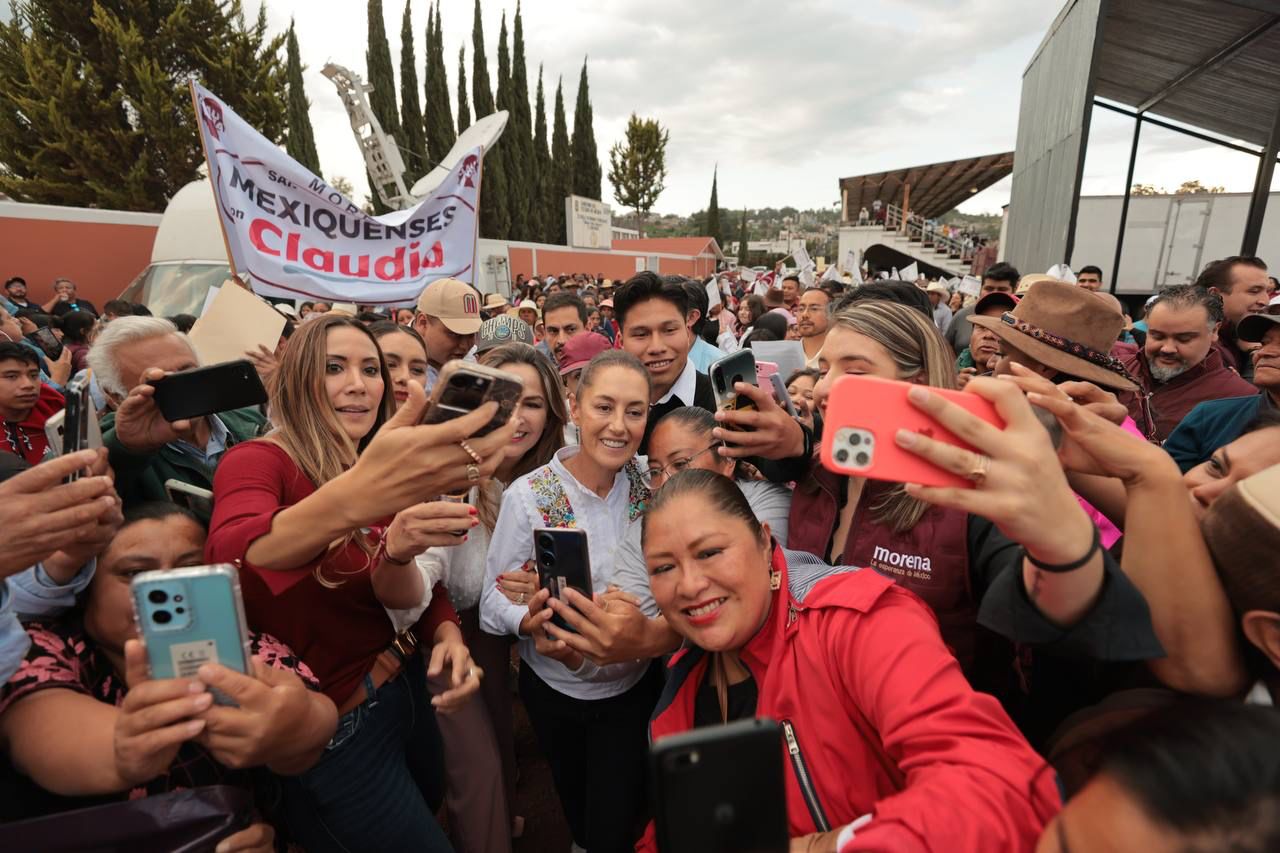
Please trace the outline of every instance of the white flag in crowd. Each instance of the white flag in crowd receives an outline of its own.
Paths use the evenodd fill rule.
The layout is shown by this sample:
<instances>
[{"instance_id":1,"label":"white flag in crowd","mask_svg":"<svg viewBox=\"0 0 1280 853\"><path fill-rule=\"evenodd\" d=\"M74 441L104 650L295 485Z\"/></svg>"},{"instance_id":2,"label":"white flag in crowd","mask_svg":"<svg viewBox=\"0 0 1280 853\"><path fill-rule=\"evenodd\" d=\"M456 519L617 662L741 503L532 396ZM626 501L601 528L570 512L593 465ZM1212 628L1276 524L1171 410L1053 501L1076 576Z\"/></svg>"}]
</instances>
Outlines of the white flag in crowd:
<instances>
[{"instance_id":1,"label":"white flag in crowd","mask_svg":"<svg viewBox=\"0 0 1280 853\"><path fill-rule=\"evenodd\" d=\"M820 280L821 282L832 281L841 281L841 273L835 265L829 265L824 272Z\"/></svg>"},{"instance_id":2,"label":"white flag in crowd","mask_svg":"<svg viewBox=\"0 0 1280 853\"><path fill-rule=\"evenodd\" d=\"M960 282L957 288L960 293L970 296L979 296L982 282L980 278L970 275L966 275Z\"/></svg>"},{"instance_id":3,"label":"white flag in crowd","mask_svg":"<svg viewBox=\"0 0 1280 853\"><path fill-rule=\"evenodd\" d=\"M269 296L378 304L411 304L430 281L447 276L470 282L474 277L478 202L483 151L479 146L466 155L432 194L413 209L372 217L257 132L211 92L192 82L192 90L220 219L235 268L257 293Z\"/></svg>"},{"instance_id":4,"label":"white flag in crowd","mask_svg":"<svg viewBox=\"0 0 1280 853\"><path fill-rule=\"evenodd\" d=\"M858 268L858 264L856 258L856 252L852 249L848 249L844 254L840 266L844 272L849 273L857 274Z\"/></svg>"},{"instance_id":5,"label":"white flag in crowd","mask_svg":"<svg viewBox=\"0 0 1280 853\"><path fill-rule=\"evenodd\" d=\"M742 281L749 284L754 282L757 276L757 272L750 268L743 267L739 269L739 274Z\"/></svg>"},{"instance_id":6,"label":"white flag in crowd","mask_svg":"<svg viewBox=\"0 0 1280 853\"><path fill-rule=\"evenodd\" d=\"M801 241L793 251L792 255L800 271L807 269L815 268L815 264L808 254L805 245Z\"/></svg>"},{"instance_id":7,"label":"white flag in crowd","mask_svg":"<svg viewBox=\"0 0 1280 853\"><path fill-rule=\"evenodd\" d=\"M915 282L919 277L919 272L917 263L913 262L901 270L901 280L911 282Z\"/></svg>"},{"instance_id":8,"label":"white flag in crowd","mask_svg":"<svg viewBox=\"0 0 1280 853\"><path fill-rule=\"evenodd\" d=\"M1053 265L1046 274L1057 280L1072 284L1077 284L1077 278L1075 274L1068 265L1064 263Z\"/></svg>"},{"instance_id":9,"label":"white flag in crowd","mask_svg":"<svg viewBox=\"0 0 1280 853\"><path fill-rule=\"evenodd\" d=\"M811 266L801 270L798 275L799 280L803 287L807 289L815 286L816 282L814 268Z\"/></svg>"}]
</instances>

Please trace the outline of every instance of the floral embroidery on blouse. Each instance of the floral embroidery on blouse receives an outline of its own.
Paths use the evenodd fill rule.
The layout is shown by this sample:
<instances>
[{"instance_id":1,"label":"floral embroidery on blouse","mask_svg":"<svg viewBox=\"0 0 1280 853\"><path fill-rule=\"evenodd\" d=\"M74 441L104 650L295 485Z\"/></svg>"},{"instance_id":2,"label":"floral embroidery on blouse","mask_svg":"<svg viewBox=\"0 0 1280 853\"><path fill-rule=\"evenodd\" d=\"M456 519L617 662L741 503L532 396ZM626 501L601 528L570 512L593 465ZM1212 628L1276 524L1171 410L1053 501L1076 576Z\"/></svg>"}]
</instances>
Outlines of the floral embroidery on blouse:
<instances>
[{"instance_id":1,"label":"floral embroidery on blouse","mask_svg":"<svg viewBox=\"0 0 1280 853\"><path fill-rule=\"evenodd\" d=\"M624 469L629 481L628 512L628 520L633 521L642 513L650 496L650 491L645 482L639 466L634 457Z\"/></svg>"},{"instance_id":2,"label":"floral embroidery on blouse","mask_svg":"<svg viewBox=\"0 0 1280 853\"><path fill-rule=\"evenodd\" d=\"M530 475L529 485L533 493L536 508L542 517L545 526L552 528L577 528L576 518L568 496L560 477L549 465Z\"/></svg>"}]
</instances>

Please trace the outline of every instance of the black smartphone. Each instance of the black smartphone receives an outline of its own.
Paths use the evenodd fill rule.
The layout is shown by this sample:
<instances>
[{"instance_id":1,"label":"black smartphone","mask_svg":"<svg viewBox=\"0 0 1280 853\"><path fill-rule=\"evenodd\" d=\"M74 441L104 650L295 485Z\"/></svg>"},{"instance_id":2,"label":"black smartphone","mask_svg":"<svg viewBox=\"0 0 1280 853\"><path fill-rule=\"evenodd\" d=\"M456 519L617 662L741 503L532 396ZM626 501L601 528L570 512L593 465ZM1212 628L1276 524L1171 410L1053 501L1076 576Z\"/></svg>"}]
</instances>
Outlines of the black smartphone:
<instances>
[{"instance_id":1,"label":"black smartphone","mask_svg":"<svg viewBox=\"0 0 1280 853\"><path fill-rule=\"evenodd\" d=\"M592 598L592 585L588 544L588 536L586 530L555 528L534 528L534 537L537 567L542 588L551 590L551 596L563 601L563 589L573 588L588 599ZM573 630L560 616L553 616L552 623L564 630Z\"/></svg>"},{"instance_id":2,"label":"black smartphone","mask_svg":"<svg viewBox=\"0 0 1280 853\"><path fill-rule=\"evenodd\" d=\"M664 853L786 853L790 848L780 727L770 719L750 719L719 726L706 727L661 739L650 747L650 765L658 849Z\"/></svg>"},{"instance_id":3,"label":"black smartphone","mask_svg":"<svg viewBox=\"0 0 1280 853\"><path fill-rule=\"evenodd\" d=\"M454 360L444 365L432 389L432 397L422 423L431 424L440 423L465 415L490 400L498 402L499 409L492 420L474 433L475 438L484 436L504 426L510 418L523 392L523 380L519 375L484 365Z\"/></svg>"},{"instance_id":4,"label":"black smartphone","mask_svg":"<svg viewBox=\"0 0 1280 853\"><path fill-rule=\"evenodd\" d=\"M40 327L29 335L29 339L38 345L48 358L55 361L60 358L64 348L62 343L49 327Z\"/></svg>"},{"instance_id":5,"label":"black smartphone","mask_svg":"<svg viewBox=\"0 0 1280 853\"><path fill-rule=\"evenodd\" d=\"M150 382L155 388L154 399L164 418L170 422L201 417L216 413L265 403L269 396L252 364L247 359L174 373Z\"/></svg>"},{"instance_id":6,"label":"black smartphone","mask_svg":"<svg viewBox=\"0 0 1280 853\"><path fill-rule=\"evenodd\" d=\"M89 419L94 416L93 406L89 394L89 381L86 374L71 381L65 388L65 400L62 456L78 452L87 448L89 444ZM81 477L78 470L67 477L67 481L72 481Z\"/></svg>"},{"instance_id":7,"label":"black smartphone","mask_svg":"<svg viewBox=\"0 0 1280 853\"><path fill-rule=\"evenodd\" d=\"M742 349L716 361L710 365L708 373L718 410L729 410L754 411L757 405L749 398L738 394L734 389L735 383L743 382L759 386L754 353L749 349Z\"/></svg>"}]
</instances>

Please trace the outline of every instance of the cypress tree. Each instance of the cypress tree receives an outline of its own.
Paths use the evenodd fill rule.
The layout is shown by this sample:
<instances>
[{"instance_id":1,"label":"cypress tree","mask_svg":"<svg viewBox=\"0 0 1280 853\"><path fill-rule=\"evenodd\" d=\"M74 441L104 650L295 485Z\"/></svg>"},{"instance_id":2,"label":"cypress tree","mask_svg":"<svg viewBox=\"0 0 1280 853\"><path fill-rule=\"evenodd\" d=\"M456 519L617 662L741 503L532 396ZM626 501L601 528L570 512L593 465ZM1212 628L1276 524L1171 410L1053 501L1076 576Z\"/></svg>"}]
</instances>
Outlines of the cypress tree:
<instances>
[{"instance_id":1,"label":"cypress tree","mask_svg":"<svg viewBox=\"0 0 1280 853\"><path fill-rule=\"evenodd\" d=\"M268 139L283 143L287 124L286 31L269 38L264 7L255 20L245 21L238 4L195 2L199 17L178 15L175 0L116 2L92 5L75 1L17 3L13 14L0 16L0 191L19 201L140 211L162 211L171 196L197 177L205 163L190 95L189 79L197 78Z\"/></svg>"},{"instance_id":2,"label":"cypress tree","mask_svg":"<svg viewBox=\"0 0 1280 853\"><path fill-rule=\"evenodd\" d=\"M514 20L511 80L512 119L513 124L511 140L512 160L515 166L508 175L508 181L519 189L519 203L526 219L523 233L512 232L521 239L539 241L543 228L543 217L538 189L538 176L534 148L521 9L518 1Z\"/></svg>"},{"instance_id":3,"label":"cypress tree","mask_svg":"<svg viewBox=\"0 0 1280 853\"><path fill-rule=\"evenodd\" d=\"M741 226L739 238L739 246L737 259L739 266L746 267L748 256L748 242L747 211L744 206L742 213Z\"/></svg>"},{"instance_id":4,"label":"cypress tree","mask_svg":"<svg viewBox=\"0 0 1280 853\"><path fill-rule=\"evenodd\" d=\"M368 46L366 55L367 71L367 81L372 88L369 97L371 108L384 133L392 137L397 147L403 150L405 139L400 123L396 99L394 74L384 22L381 0L368 0ZM385 213L389 209L381 200L373 186L375 182L370 174L369 182L372 190L372 201L376 213Z\"/></svg>"},{"instance_id":5,"label":"cypress tree","mask_svg":"<svg viewBox=\"0 0 1280 853\"><path fill-rule=\"evenodd\" d=\"M505 11L501 20L498 48L498 81L496 103L497 109L508 111L508 120L502 144L496 153L501 154L507 191L507 209L510 222L508 234L511 239L528 240L528 206L523 165L519 157L520 149L519 143L520 129L515 108Z\"/></svg>"},{"instance_id":6,"label":"cypress tree","mask_svg":"<svg viewBox=\"0 0 1280 853\"><path fill-rule=\"evenodd\" d=\"M465 66L465 45L462 45L459 52L457 99L458 106L457 125L458 134L460 135L471 125L471 116L468 102L466 73Z\"/></svg>"},{"instance_id":7,"label":"cypress tree","mask_svg":"<svg viewBox=\"0 0 1280 853\"><path fill-rule=\"evenodd\" d=\"M309 103L306 97L303 80L303 67L301 63L298 43L292 20L287 39L287 72L288 104L286 150L291 157L317 175L321 173L312 125L309 116Z\"/></svg>"},{"instance_id":8,"label":"cypress tree","mask_svg":"<svg viewBox=\"0 0 1280 853\"><path fill-rule=\"evenodd\" d=\"M486 154L483 165L482 192L480 211L480 230L482 235L494 239L507 239L510 229L510 219L507 207L508 196L503 157L496 149L490 149ZM473 71L472 80L474 112L477 119L494 113L496 109L492 90L490 84L485 51L480 0L476 0L473 27Z\"/></svg>"},{"instance_id":9,"label":"cypress tree","mask_svg":"<svg viewBox=\"0 0 1280 853\"><path fill-rule=\"evenodd\" d=\"M566 218L565 205L567 196L572 194L572 150L568 133L565 111L562 80L558 80L554 109L552 143L550 158L549 187L551 216L549 233L555 238L547 241L553 243L567 243Z\"/></svg>"},{"instance_id":10,"label":"cypress tree","mask_svg":"<svg viewBox=\"0 0 1280 853\"><path fill-rule=\"evenodd\" d=\"M718 165L713 171L713 182L710 199L706 215L706 234L716 240L717 244L723 247L723 236L721 229L718 202L717 182L718 174Z\"/></svg>"},{"instance_id":11,"label":"cypress tree","mask_svg":"<svg viewBox=\"0 0 1280 853\"><path fill-rule=\"evenodd\" d=\"M540 65L536 93L535 124L533 144L533 184L531 188L531 227L536 227L537 241L553 243L559 239L553 230L555 201L551 191L551 165L548 141L545 100L541 66Z\"/></svg>"},{"instance_id":12,"label":"cypress tree","mask_svg":"<svg viewBox=\"0 0 1280 853\"><path fill-rule=\"evenodd\" d=\"M427 152L433 164L443 160L456 140L450 103L450 97L444 62L442 27L439 4L437 2L429 27L432 37L431 48L426 58L425 84L426 88L425 113Z\"/></svg>"},{"instance_id":13,"label":"cypress tree","mask_svg":"<svg viewBox=\"0 0 1280 853\"><path fill-rule=\"evenodd\" d=\"M586 60L584 60L578 88L572 144L572 185L574 194L597 200L602 199L602 171L598 157L593 127L592 107L590 102Z\"/></svg>"},{"instance_id":14,"label":"cypress tree","mask_svg":"<svg viewBox=\"0 0 1280 853\"><path fill-rule=\"evenodd\" d=\"M427 146L419 97L411 15L411 0L406 0L402 21L401 40L401 109L404 138L400 143L406 168L405 183L409 187L428 171ZM432 33L429 28L425 48L426 55L430 57Z\"/></svg>"}]
</instances>

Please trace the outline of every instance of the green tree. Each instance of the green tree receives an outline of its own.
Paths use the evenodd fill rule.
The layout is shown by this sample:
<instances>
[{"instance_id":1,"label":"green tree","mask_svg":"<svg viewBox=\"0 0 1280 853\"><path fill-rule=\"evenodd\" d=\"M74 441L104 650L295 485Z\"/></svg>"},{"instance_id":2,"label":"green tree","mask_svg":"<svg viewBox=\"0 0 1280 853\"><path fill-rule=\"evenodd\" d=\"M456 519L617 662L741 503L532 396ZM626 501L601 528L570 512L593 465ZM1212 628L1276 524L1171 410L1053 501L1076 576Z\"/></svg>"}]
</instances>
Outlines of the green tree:
<instances>
[{"instance_id":1,"label":"green tree","mask_svg":"<svg viewBox=\"0 0 1280 853\"><path fill-rule=\"evenodd\" d=\"M744 206L742 213L737 260L740 266L746 266L748 257L748 244L749 240L747 220L747 211Z\"/></svg>"},{"instance_id":2,"label":"green tree","mask_svg":"<svg viewBox=\"0 0 1280 853\"><path fill-rule=\"evenodd\" d=\"M602 173L594 135L592 109L590 101L586 59L584 59L577 96L572 143L572 185L574 194L592 199L601 200Z\"/></svg>"},{"instance_id":3,"label":"green tree","mask_svg":"<svg viewBox=\"0 0 1280 853\"><path fill-rule=\"evenodd\" d=\"M249 26L238 0L123 0L91 8L73 0L14 3L11 17L0 28L0 191L20 201L143 211L161 211L178 188L198 178L204 159L187 81L196 79L228 103L241 117L275 143L285 140L288 85L282 53L287 34L268 37L264 8Z\"/></svg>"},{"instance_id":4,"label":"green tree","mask_svg":"<svg viewBox=\"0 0 1280 853\"><path fill-rule=\"evenodd\" d=\"M480 230L482 235L494 239L506 239L510 230L510 219L507 207L507 187L503 159L491 148L486 154L483 164L482 193L480 208ZM485 51L480 0L476 0L473 27L473 63L472 86L475 118L480 119L495 112L496 108L490 84Z\"/></svg>"},{"instance_id":5,"label":"green tree","mask_svg":"<svg viewBox=\"0 0 1280 853\"><path fill-rule=\"evenodd\" d=\"M294 27L291 21L287 36L287 74L288 104L286 149L289 155L317 175L321 173L316 149L313 129L309 117L309 103L305 93L299 48Z\"/></svg>"},{"instance_id":6,"label":"green tree","mask_svg":"<svg viewBox=\"0 0 1280 853\"><path fill-rule=\"evenodd\" d=\"M397 147L403 150L405 141L404 133L400 125L396 94L395 77L385 27L381 0L368 0L368 45L366 54L367 72L367 81L371 88L369 95L370 106L384 133L392 137ZM388 210L374 189L372 196L374 207L378 213L384 213ZM375 182L370 174L369 181L372 190Z\"/></svg>"},{"instance_id":7,"label":"green tree","mask_svg":"<svg viewBox=\"0 0 1280 853\"><path fill-rule=\"evenodd\" d=\"M510 54L508 48L508 32L504 13L501 20L498 48L498 82L496 104L498 110L508 111L508 122L503 137L503 144L494 152L501 156L507 193L507 210L510 221L508 235L510 239L528 240L528 206L526 178L519 156L519 140L520 130L515 114L515 109Z\"/></svg>"},{"instance_id":8,"label":"green tree","mask_svg":"<svg viewBox=\"0 0 1280 853\"><path fill-rule=\"evenodd\" d=\"M400 142L406 169L405 180L407 186L411 186L428 171L427 146L418 91L416 61L411 16L411 0L406 0L402 21L401 38L400 87L401 113L404 138ZM432 48L432 33L429 27L424 50L429 60Z\"/></svg>"},{"instance_id":9,"label":"green tree","mask_svg":"<svg viewBox=\"0 0 1280 853\"><path fill-rule=\"evenodd\" d=\"M544 229L544 218L539 191L538 165L534 147L521 8L518 0L513 29L511 81L511 119L509 148L512 152L511 162L515 165L508 175L508 182L519 189L518 201L525 219L523 232L513 228L513 237L534 241L540 240Z\"/></svg>"},{"instance_id":10,"label":"green tree","mask_svg":"<svg viewBox=\"0 0 1280 853\"><path fill-rule=\"evenodd\" d=\"M467 82L465 64L465 44L459 49L457 101L458 105L457 126L458 135L460 135L471 125L471 117L467 93Z\"/></svg>"},{"instance_id":11,"label":"green tree","mask_svg":"<svg viewBox=\"0 0 1280 853\"><path fill-rule=\"evenodd\" d=\"M665 188L665 153L670 134L654 119L640 119L634 112L630 117L625 133L625 142L614 143L610 151L610 168L608 176L614 190L614 196L618 203L636 210L637 226L643 238L645 218Z\"/></svg>"},{"instance_id":12,"label":"green tree","mask_svg":"<svg viewBox=\"0 0 1280 853\"><path fill-rule=\"evenodd\" d=\"M442 161L456 141L444 60L442 26L438 1L429 28L432 43L426 59L425 88L425 117L427 152L432 165Z\"/></svg>"},{"instance_id":13,"label":"green tree","mask_svg":"<svg viewBox=\"0 0 1280 853\"><path fill-rule=\"evenodd\" d=\"M723 247L724 243L719 214L717 181L718 177L718 165L713 171L713 181L709 203L706 214L706 234L716 240L717 244Z\"/></svg>"},{"instance_id":14,"label":"green tree","mask_svg":"<svg viewBox=\"0 0 1280 853\"><path fill-rule=\"evenodd\" d=\"M531 224L538 224L537 241L555 244L562 236L554 233L556 201L551 188L552 167L548 144L548 137L542 67L540 65L537 83L533 148L534 182L531 191L531 211L536 209L537 215L531 215ZM563 200L559 204L563 209Z\"/></svg>"},{"instance_id":15,"label":"green tree","mask_svg":"<svg viewBox=\"0 0 1280 853\"><path fill-rule=\"evenodd\" d=\"M1191 180L1185 181L1173 192L1180 195L1187 194L1213 194L1226 192L1223 186L1207 186L1202 184L1200 180L1196 179Z\"/></svg>"},{"instance_id":16,"label":"green tree","mask_svg":"<svg viewBox=\"0 0 1280 853\"><path fill-rule=\"evenodd\" d=\"M550 184L552 227L550 232L556 238L547 242L559 243L567 242L566 217L565 207L566 197L572 194L572 150L567 128L563 92L563 80L558 80L554 107L551 155Z\"/></svg>"}]
</instances>

